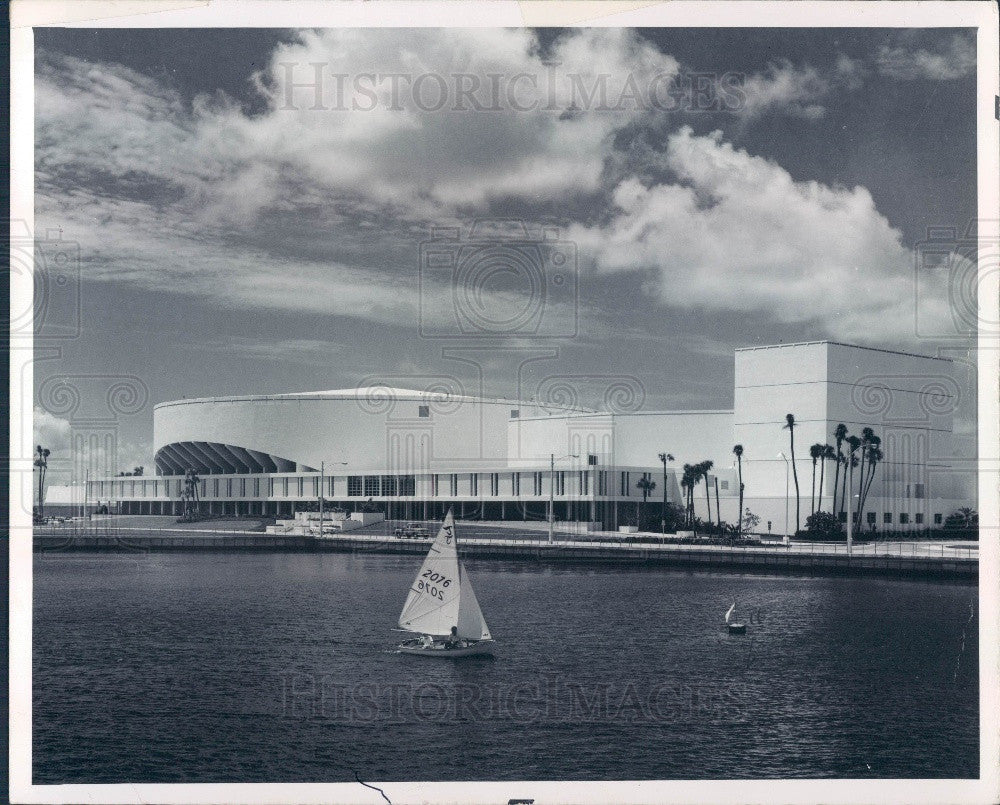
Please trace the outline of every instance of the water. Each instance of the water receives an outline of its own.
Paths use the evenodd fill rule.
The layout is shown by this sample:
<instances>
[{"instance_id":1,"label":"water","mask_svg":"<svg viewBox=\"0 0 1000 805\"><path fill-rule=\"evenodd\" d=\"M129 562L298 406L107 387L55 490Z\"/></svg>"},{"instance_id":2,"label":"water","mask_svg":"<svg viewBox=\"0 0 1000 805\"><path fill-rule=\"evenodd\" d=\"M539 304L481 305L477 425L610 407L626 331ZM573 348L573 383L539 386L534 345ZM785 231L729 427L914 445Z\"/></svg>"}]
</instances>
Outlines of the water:
<instances>
[{"instance_id":1,"label":"water","mask_svg":"<svg viewBox=\"0 0 1000 805\"><path fill-rule=\"evenodd\" d=\"M478 597L501 651L496 660L443 661L385 653L399 635L390 631L421 558L346 554L150 554L35 555L34 648L34 782L41 783L346 781L371 780L754 778L783 777L978 777L978 684L976 587L895 580L784 577L488 562L468 563ZM750 625L747 637L728 636L721 628L722 616L734 597Z\"/></svg>"}]
</instances>

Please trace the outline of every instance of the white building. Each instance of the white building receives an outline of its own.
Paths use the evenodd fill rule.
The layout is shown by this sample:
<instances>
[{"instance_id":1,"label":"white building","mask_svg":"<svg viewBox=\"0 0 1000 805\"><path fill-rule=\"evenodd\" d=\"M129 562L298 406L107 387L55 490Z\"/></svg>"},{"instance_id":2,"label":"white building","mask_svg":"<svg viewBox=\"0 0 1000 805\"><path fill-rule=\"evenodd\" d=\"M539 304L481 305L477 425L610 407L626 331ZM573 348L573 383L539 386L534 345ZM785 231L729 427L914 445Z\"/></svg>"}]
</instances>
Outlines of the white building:
<instances>
[{"instance_id":1,"label":"white building","mask_svg":"<svg viewBox=\"0 0 1000 805\"><path fill-rule=\"evenodd\" d=\"M739 485L733 445L743 445L744 507L761 517L760 530L794 533L796 504L786 414L793 413L800 528L813 508L811 444L835 444L834 431L840 422L855 436L868 426L879 436L884 459L877 465L865 508L864 527L874 522L881 531L930 527L961 506L973 507L974 466L956 466L951 446L952 420L960 392L947 360L823 341L736 350L733 410L603 412L553 404L464 396L448 390L366 388L308 393L181 400L158 404L154 411L155 477L103 478L91 482L86 496L128 513L180 513L184 471L194 469L199 476L201 505L213 514L287 514L316 504L321 492L328 504L353 508L370 499L394 518L438 518L452 505L458 516L488 520L545 518L551 495L557 519L597 521L609 529L628 521L643 493L636 483L644 476L657 483L649 504L682 503L681 469L686 463L714 462L707 482L713 520L737 521ZM835 461L817 463L816 507L834 512ZM696 514L707 519L705 482L695 488ZM675 456L664 470L659 453Z\"/></svg>"}]
</instances>

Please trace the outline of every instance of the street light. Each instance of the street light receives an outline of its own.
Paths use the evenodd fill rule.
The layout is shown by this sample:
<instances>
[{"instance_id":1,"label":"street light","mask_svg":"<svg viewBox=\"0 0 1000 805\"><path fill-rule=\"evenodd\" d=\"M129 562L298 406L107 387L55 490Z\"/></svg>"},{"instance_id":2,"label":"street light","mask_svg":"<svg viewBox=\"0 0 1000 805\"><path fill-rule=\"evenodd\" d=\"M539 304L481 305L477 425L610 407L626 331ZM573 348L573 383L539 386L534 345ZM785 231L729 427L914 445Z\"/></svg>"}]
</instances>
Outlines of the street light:
<instances>
[{"instance_id":1,"label":"street light","mask_svg":"<svg viewBox=\"0 0 1000 805\"><path fill-rule=\"evenodd\" d=\"M788 540L789 500L789 461L783 452L779 452L778 457L784 460L786 469L785 519L785 539Z\"/></svg>"},{"instance_id":2,"label":"street light","mask_svg":"<svg viewBox=\"0 0 1000 805\"><path fill-rule=\"evenodd\" d=\"M319 483L319 536L321 539L323 535L324 517L324 512L325 492L324 488L325 478L325 462L321 462L320 478ZM348 465L347 461L333 462L340 465Z\"/></svg>"},{"instance_id":3,"label":"street light","mask_svg":"<svg viewBox=\"0 0 1000 805\"><path fill-rule=\"evenodd\" d=\"M578 454L569 454L561 456L557 459L553 453L550 453L550 495L548 517L548 542L551 544L554 540L554 490L555 484L554 465L556 460L562 460L568 458L579 458Z\"/></svg>"},{"instance_id":4,"label":"street light","mask_svg":"<svg viewBox=\"0 0 1000 805\"><path fill-rule=\"evenodd\" d=\"M665 537L666 516L667 496L667 461L674 461L673 455L669 453L660 453L659 458L663 465L663 495L661 515L661 533Z\"/></svg>"}]
</instances>

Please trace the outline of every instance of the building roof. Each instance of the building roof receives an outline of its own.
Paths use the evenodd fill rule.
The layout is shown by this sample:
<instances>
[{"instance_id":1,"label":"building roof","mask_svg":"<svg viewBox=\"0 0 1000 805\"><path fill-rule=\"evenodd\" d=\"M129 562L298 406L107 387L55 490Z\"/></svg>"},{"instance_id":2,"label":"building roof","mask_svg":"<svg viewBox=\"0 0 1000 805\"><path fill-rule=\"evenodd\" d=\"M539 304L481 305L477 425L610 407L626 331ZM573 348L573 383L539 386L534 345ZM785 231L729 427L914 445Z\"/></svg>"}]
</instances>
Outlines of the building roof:
<instances>
[{"instance_id":1,"label":"building roof","mask_svg":"<svg viewBox=\"0 0 1000 805\"><path fill-rule=\"evenodd\" d=\"M939 360L951 363L953 359L917 353L855 344L825 339L821 340L782 343L776 344L739 347L734 350L736 352L816 345L829 344L854 349L873 351L932 360Z\"/></svg>"}]
</instances>

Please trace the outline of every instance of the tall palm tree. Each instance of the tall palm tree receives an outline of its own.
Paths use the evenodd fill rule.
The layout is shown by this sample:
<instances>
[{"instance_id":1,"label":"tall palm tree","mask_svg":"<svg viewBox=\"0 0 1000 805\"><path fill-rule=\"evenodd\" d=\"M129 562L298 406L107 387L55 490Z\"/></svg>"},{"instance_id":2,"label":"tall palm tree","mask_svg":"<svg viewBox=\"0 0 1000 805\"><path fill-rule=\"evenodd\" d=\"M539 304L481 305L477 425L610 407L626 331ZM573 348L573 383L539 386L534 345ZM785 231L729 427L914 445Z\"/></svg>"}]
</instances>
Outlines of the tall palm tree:
<instances>
[{"instance_id":1,"label":"tall palm tree","mask_svg":"<svg viewBox=\"0 0 1000 805\"><path fill-rule=\"evenodd\" d=\"M656 482L651 480L645 473L635 485L642 491L642 503L644 509L649 495L656 486ZM640 524L640 506L639 501L636 501L636 522L637 528Z\"/></svg>"},{"instance_id":2,"label":"tall palm tree","mask_svg":"<svg viewBox=\"0 0 1000 805\"><path fill-rule=\"evenodd\" d=\"M737 535L740 539L742 535L743 507L744 485L742 479L742 457L744 450L742 444L736 444L732 451L737 459L738 464L739 504L738 511Z\"/></svg>"},{"instance_id":3,"label":"tall palm tree","mask_svg":"<svg viewBox=\"0 0 1000 805\"><path fill-rule=\"evenodd\" d=\"M812 460L811 502L811 514L815 514L816 508L816 476L817 464L823 453L823 445L819 443L815 443L809 447L810 456Z\"/></svg>"},{"instance_id":4,"label":"tall palm tree","mask_svg":"<svg viewBox=\"0 0 1000 805\"><path fill-rule=\"evenodd\" d=\"M828 460L837 460L837 455L833 447L826 443L823 447L823 453L821 457L820 483L819 485L818 508L822 511L822 505L825 471L825 465Z\"/></svg>"},{"instance_id":5,"label":"tall palm tree","mask_svg":"<svg viewBox=\"0 0 1000 805\"><path fill-rule=\"evenodd\" d=\"M859 512L864 509L870 489L874 479L876 468L879 463L884 457L883 453L880 448L881 439L877 436L873 436L872 442L868 448L868 469L861 498L859 500Z\"/></svg>"},{"instance_id":6,"label":"tall palm tree","mask_svg":"<svg viewBox=\"0 0 1000 805\"><path fill-rule=\"evenodd\" d=\"M850 449L847 455L844 456L844 474L841 486L841 493L840 510L842 513L845 509L846 496L849 484L849 475L848 471L849 467L858 467L859 463L857 452L861 445L861 439L856 436L851 435L845 439Z\"/></svg>"},{"instance_id":7,"label":"tall palm tree","mask_svg":"<svg viewBox=\"0 0 1000 805\"><path fill-rule=\"evenodd\" d=\"M695 480L694 466L690 464L684 464L681 485L684 489L685 493L685 520L688 525L693 524L693 488Z\"/></svg>"},{"instance_id":8,"label":"tall palm tree","mask_svg":"<svg viewBox=\"0 0 1000 805\"><path fill-rule=\"evenodd\" d=\"M858 493L859 507L861 500L866 471L865 465L867 460L867 455L875 437L873 429L869 427L862 428L861 442L860 467ZM861 522L860 513L858 521L860 528Z\"/></svg>"},{"instance_id":9,"label":"tall palm tree","mask_svg":"<svg viewBox=\"0 0 1000 805\"><path fill-rule=\"evenodd\" d=\"M836 509L837 495L840 477L840 467L843 460L842 451L842 445L847 436L847 426L841 423L836 426L834 433L836 448L836 470L835 483L833 493L833 508Z\"/></svg>"},{"instance_id":10,"label":"tall palm tree","mask_svg":"<svg viewBox=\"0 0 1000 805\"><path fill-rule=\"evenodd\" d=\"M711 511L709 483L708 474L715 464L712 460L707 460L699 463L697 466L700 478L704 481L706 498L707 512L707 520L710 529L712 528Z\"/></svg>"},{"instance_id":11,"label":"tall palm tree","mask_svg":"<svg viewBox=\"0 0 1000 805\"><path fill-rule=\"evenodd\" d=\"M800 525L800 491L795 460L794 447L794 439L795 417L791 412L786 415L786 425L782 427L789 430L790 440L790 456L796 493L796 532L798 532Z\"/></svg>"},{"instance_id":12,"label":"tall palm tree","mask_svg":"<svg viewBox=\"0 0 1000 805\"><path fill-rule=\"evenodd\" d=\"M47 460L51 453L50 449L37 445L35 457L33 464L39 470L38 501L38 515L39 519L44 519L44 489L45 477L47 470Z\"/></svg>"}]
</instances>

